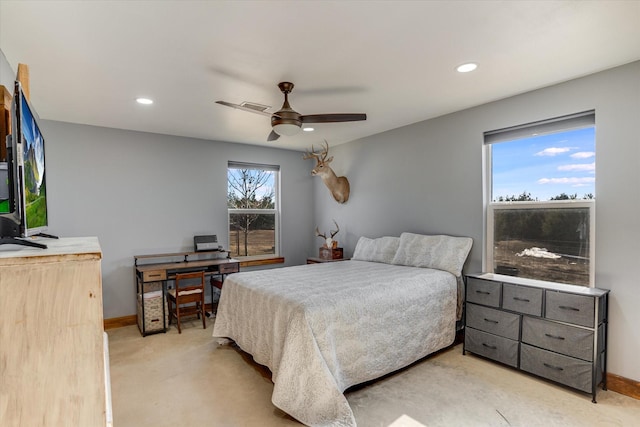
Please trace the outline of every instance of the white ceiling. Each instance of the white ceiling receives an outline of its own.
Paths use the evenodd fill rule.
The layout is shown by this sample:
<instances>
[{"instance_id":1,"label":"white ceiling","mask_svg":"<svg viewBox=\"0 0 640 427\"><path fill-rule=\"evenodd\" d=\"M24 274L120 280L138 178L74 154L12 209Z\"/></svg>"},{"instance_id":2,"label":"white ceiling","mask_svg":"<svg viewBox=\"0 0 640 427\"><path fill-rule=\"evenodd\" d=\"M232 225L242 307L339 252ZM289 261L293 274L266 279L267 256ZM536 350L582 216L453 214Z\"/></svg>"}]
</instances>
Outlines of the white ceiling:
<instances>
[{"instance_id":1,"label":"white ceiling","mask_svg":"<svg viewBox=\"0 0 640 427\"><path fill-rule=\"evenodd\" d=\"M190 1L1 1L0 6L0 48L15 71L19 62L29 65L31 100L41 118L53 120L199 138L303 150L326 139L334 145L564 81L640 59L640 1ZM270 128L269 118L215 104L216 99L237 103L252 101L279 109L284 99L276 86L279 81L292 81L296 86L290 97L291 106L302 114L367 112L367 122L317 124L314 131L266 143ZM455 66L468 61L476 61L480 68L469 74L456 73ZM152 106L140 106L133 101L140 95L156 100Z\"/></svg>"}]
</instances>

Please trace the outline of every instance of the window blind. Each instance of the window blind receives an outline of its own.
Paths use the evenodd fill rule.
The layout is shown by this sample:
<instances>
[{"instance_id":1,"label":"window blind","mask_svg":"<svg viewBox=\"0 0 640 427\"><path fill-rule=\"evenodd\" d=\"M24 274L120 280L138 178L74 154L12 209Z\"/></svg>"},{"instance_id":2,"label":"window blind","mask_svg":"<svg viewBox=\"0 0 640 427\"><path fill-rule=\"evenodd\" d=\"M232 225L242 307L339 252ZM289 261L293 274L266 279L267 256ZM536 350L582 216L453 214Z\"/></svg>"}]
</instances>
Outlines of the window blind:
<instances>
[{"instance_id":1,"label":"window blind","mask_svg":"<svg viewBox=\"0 0 640 427\"><path fill-rule=\"evenodd\" d=\"M583 112L541 121L485 132L484 133L484 144L490 144L534 136L553 133L575 129L593 126L595 125L595 111L592 110Z\"/></svg>"},{"instance_id":2,"label":"window blind","mask_svg":"<svg viewBox=\"0 0 640 427\"><path fill-rule=\"evenodd\" d=\"M228 168L235 169L255 169L269 171L277 171L281 170L279 165L271 165L252 163L229 161L228 164Z\"/></svg>"}]
</instances>

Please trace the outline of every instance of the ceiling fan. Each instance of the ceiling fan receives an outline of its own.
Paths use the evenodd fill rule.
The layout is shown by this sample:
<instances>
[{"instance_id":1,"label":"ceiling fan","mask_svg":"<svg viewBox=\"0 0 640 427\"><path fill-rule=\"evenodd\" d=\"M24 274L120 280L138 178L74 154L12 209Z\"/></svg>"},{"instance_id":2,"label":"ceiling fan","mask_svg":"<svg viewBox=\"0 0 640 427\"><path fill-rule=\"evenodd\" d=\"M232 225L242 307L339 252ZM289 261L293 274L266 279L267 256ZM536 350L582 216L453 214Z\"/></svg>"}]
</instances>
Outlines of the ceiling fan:
<instances>
[{"instance_id":1,"label":"ceiling fan","mask_svg":"<svg viewBox=\"0 0 640 427\"><path fill-rule=\"evenodd\" d=\"M269 141L275 141L281 136L290 136L294 135L300 131L302 124L313 123L327 123L357 121L361 121L366 120L366 114L358 113L334 113L324 114L302 115L291 108L288 99L288 94L294 89L294 84L290 82L282 82L277 85L284 95L284 102L280 110L274 113L270 113L265 110L270 107L259 104L248 102L244 102L240 104L236 104L224 101L216 101L216 103L226 106L271 117L272 130L267 139Z\"/></svg>"}]
</instances>

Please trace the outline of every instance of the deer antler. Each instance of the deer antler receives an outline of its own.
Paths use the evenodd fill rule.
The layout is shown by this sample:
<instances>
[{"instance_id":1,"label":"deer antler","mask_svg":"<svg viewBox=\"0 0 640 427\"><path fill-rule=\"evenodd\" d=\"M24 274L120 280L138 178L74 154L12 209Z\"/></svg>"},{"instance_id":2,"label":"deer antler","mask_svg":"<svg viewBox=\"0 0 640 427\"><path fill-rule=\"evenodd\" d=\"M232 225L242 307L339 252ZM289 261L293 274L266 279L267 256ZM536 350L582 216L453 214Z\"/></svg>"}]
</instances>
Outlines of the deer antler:
<instances>
[{"instance_id":1,"label":"deer antler","mask_svg":"<svg viewBox=\"0 0 640 427\"><path fill-rule=\"evenodd\" d=\"M337 223L334 218L334 225L335 223L337 229L334 231L330 231L330 237L326 238L326 233L320 233L318 227L316 227L315 233L317 237L321 237L325 240L324 241L323 247L330 248L330 249L336 245L337 245L337 241L334 241L333 238L339 231L339 227Z\"/></svg>"},{"instance_id":2,"label":"deer antler","mask_svg":"<svg viewBox=\"0 0 640 427\"><path fill-rule=\"evenodd\" d=\"M328 143L325 139L325 148L320 152L319 153L315 152L313 144L312 143L312 147L311 151L306 151L304 156L303 157L304 160L315 158L319 164L325 161L328 154L329 146L328 148Z\"/></svg>"},{"instance_id":3,"label":"deer antler","mask_svg":"<svg viewBox=\"0 0 640 427\"><path fill-rule=\"evenodd\" d=\"M316 232L316 236L321 237L325 239L326 239L326 233L322 234L319 231L318 227L316 227L315 234Z\"/></svg>"},{"instance_id":4,"label":"deer antler","mask_svg":"<svg viewBox=\"0 0 640 427\"><path fill-rule=\"evenodd\" d=\"M315 158L315 159L319 160L319 154L314 152L313 145L312 146L312 150L310 151L306 151L304 156L303 157L304 160Z\"/></svg>"},{"instance_id":5,"label":"deer antler","mask_svg":"<svg viewBox=\"0 0 640 427\"><path fill-rule=\"evenodd\" d=\"M335 224L337 229L334 231L330 231L331 237L332 239L339 231L340 230L338 225L336 221L335 220L334 218L334 224Z\"/></svg>"},{"instance_id":6,"label":"deer antler","mask_svg":"<svg viewBox=\"0 0 640 427\"><path fill-rule=\"evenodd\" d=\"M322 154L323 154L323 161L326 158L328 154L329 148L327 140L324 140L324 146Z\"/></svg>"}]
</instances>

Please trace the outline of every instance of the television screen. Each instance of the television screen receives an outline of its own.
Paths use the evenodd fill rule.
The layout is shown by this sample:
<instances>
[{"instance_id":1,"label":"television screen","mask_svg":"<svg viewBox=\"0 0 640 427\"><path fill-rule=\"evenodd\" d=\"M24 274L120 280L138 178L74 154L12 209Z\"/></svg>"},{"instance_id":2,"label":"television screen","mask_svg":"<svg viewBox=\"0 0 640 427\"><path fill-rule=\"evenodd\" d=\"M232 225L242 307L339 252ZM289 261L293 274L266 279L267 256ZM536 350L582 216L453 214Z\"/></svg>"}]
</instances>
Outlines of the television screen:
<instances>
[{"instance_id":1,"label":"television screen","mask_svg":"<svg viewBox=\"0 0 640 427\"><path fill-rule=\"evenodd\" d=\"M45 150L45 142L40 130L33 110L20 90L19 92L18 113L18 129L22 152L22 155L18 154L22 175L23 188L22 195L22 205L24 214L22 228L24 237L35 235L46 230L48 223L47 212L46 189Z\"/></svg>"}]
</instances>

